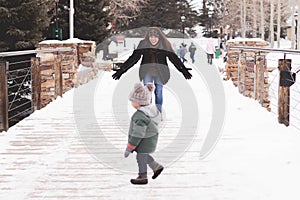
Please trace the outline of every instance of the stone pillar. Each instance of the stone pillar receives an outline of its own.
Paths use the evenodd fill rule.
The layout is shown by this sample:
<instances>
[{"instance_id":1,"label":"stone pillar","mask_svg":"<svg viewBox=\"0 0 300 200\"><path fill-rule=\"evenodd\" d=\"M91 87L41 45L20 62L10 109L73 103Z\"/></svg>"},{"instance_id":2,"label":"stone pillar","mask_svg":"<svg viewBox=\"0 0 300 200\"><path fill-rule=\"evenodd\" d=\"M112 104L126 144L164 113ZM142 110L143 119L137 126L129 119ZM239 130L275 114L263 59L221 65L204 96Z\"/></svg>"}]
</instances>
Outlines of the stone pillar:
<instances>
[{"instance_id":1,"label":"stone pillar","mask_svg":"<svg viewBox=\"0 0 300 200\"><path fill-rule=\"evenodd\" d=\"M226 80L231 79L234 85L238 87L240 93L247 97L253 98L259 101L263 107L266 107L269 111L270 102L268 99L268 91L269 87L268 78L268 72L265 60L266 53L262 51L242 49L243 46L262 48L266 47L268 43L260 39L247 39L243 40L229 40L225 43L228 48L226 68L227 76ZM237 47L241 47L241 49L230 49L230 47Z\"/></svg>"},{"instance_id":2,"label":"stone pillar","mask_svg":"<svg viewBox=\"0 0 300 200\"><path fill-rule=\"evenodd\" d=\"M97 69L95 65L95 49L96 47L95 42L91 41L78 40L74 39L73 40L61 41L43 41L37 46L37 50L53 50L53 52L41 52L36 55L40 58L40 64L41 98L41 107L45 106L59 96L82 83L78 78L79 74L79 66L83 64L85 69L89 69L89 73L92 73L92 77L89 80L97 76Z\"/></svg>"}]
</instances>

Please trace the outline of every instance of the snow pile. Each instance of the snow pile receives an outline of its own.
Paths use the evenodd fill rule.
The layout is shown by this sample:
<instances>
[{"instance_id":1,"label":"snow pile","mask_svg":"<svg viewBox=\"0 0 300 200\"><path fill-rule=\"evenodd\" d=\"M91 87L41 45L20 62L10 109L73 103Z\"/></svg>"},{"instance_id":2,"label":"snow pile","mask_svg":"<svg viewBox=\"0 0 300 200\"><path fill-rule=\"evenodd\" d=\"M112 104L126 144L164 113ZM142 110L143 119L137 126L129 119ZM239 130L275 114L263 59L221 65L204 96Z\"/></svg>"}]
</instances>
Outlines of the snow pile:
<instances>
[{"instance_id":1,"label":"snow pile","mask_svg":"<svg viewBox=\"0 0 300 200\"><path fill-rule=\"evenodd\" d=\"M72 39L62 40L45 40L39 43L40 44L62 44L77 43L84 43L95 42L93 41L82 40L78 38L70 38Z\"/></svg>"}]
</instances>

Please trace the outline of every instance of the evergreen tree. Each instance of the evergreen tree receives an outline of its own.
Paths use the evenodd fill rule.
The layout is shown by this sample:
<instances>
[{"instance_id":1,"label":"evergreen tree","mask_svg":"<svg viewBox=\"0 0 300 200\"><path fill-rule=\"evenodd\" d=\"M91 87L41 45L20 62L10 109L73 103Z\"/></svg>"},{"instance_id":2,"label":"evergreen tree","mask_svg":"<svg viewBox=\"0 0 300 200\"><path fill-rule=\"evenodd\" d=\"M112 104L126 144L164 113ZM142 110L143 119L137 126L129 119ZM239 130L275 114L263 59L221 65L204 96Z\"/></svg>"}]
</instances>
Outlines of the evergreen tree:
<instances>
[{"instance_id":1,"label":"evergreen tree","mask_svg":"<svg viewBox=\"0 0 300 200\"><path fill-rule=\"evenodd\" d=\"M97 43L101 42L104 38L108 36L111 30L107 30L108 23L112 21L112 17L109 13L109 0L92 0L86 1L74 0L74 7L75 11L74 16L74 37L85 40L91 40ZM63 8L65 7L69 8L69 0L60 0L58 4L58 13L52 12L47 12L52 18L51 28L49 30L47 34L48 38L53 38L53 29L56 27L55 14L59 15L58 16L58 27L62 29L62 39L69 39L69 11ZM55 6L54 3L52 10Z\"/></svg>"},{"instance_id":2,"label":"evergreen tree","mask_svg":"<svg viewBox=\"0 0 300 200\"><path fill-rule=\"evenodd\" d=\"M204 36L211 36L210 33L210 29L212 25L213 27L215 17L215 13L214 13L210 10L209 9L210 6L213 5L212 1L210 0L203 0L202 5L202 7L200 17L200 26L201 26L205 27L204 32Z\"/></svg>"},{"instance_id":3,"label":"evergreen tree","mask_svg":"<svg viewBox=\"0 0 300 200\"><path fill-rule=\"evenodd\" d=\"M193 10L187 0L177 1L179 0L160 1L162 0L149 0L148 5L141 10L141 14L127 26L126 29L139 28L145 26L147 27L152 26L156 26L169 29L176 29L180 31L182 30L183 26L187 28L191 28L200 22L199 20L197 12ZM181 15L184 15L186 19L185 18L184 25L181 19Z\"/></svg>"},{"instance_id":4,"label":"evergreen tree","mask_svg":"<svg viewBox=\"0 0 300 200\"><path fill-rule=\"evenodd\" d=\"M29 49L33 49L35 45L39 42L44 39L42 31L47 27L49 23L49 19L47 16L47 11L49 7L49 2L45 0L32 0L14 1L0 0L0 51L16 50Z\"/></svg>"},{"instance_id":5,"label":"evergreen tree","mask_svg":"<svg viewBox=\"0 0 300 200\"><path fill-rule=\"evenodd\" d=\"M96 43L104 41L102 40L109 35L110 31L106 29L108 23L112 21L112 17L109 14L109 0L97 0L81 1L77 0L75 3L75 7L76 11L75 16L75 36L82 39L86 39L96 41Z\"/></svg>"}]
</instances>

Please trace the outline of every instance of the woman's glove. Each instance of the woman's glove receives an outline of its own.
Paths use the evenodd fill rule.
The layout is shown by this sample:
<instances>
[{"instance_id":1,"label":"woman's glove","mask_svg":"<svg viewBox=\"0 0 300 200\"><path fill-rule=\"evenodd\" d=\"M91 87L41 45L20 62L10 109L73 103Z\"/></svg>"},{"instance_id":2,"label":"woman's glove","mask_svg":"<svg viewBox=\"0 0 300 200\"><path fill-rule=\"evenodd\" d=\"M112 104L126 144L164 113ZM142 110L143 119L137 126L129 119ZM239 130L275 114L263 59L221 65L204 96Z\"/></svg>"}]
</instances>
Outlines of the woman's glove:
<instances>
[{"instance_id":1,"label":"woman's glove","mask_svg":"<svg viewBox=\"0 0 300 200\"><path fill-rule=\"evenodd\" d=\"M182 68L181 71L185 78L187 79L191 79L192 76L190 72L188 71L193 69L189 68Z\"/></svg>"},{"instance_id":2,"label":"woman's glove","mask_svg":"<svg viewBox=\"0 0 300 200\"><path fill-rule=\"evenodd\" d=\"M122 69L117 70L113 75L112 74L113 79L117 80L120 79L120 78L125 71Z\"/></svg>"}]
</instances>

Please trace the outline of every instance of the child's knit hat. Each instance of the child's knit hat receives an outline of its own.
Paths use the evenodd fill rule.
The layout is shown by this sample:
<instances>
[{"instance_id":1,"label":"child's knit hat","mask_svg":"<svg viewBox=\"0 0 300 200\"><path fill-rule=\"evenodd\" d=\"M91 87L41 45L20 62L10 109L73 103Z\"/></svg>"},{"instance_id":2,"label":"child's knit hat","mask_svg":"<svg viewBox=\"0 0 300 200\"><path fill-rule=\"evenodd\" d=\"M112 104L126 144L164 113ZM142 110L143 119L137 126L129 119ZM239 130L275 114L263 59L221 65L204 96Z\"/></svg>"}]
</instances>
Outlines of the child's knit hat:
<instances>
[{"instance_id":1,"label":"child's knit hat","mask_svg":"<svg viewBox=\"0 0 300 200\"><path fill-rule=\"evenodd\" d=\"M134 89L131 92L129 96L129 100L133 102L137 103L142 106L149 105L151 101L151 97L152 91L153 91L155 87L154 84L150 83L145 86L144 87L142 83L137 83L134 85Z\"/></svg>"}]
</instances>

